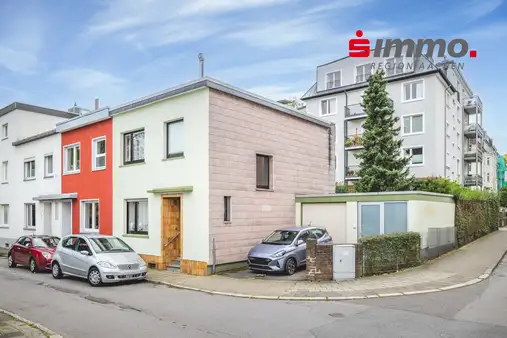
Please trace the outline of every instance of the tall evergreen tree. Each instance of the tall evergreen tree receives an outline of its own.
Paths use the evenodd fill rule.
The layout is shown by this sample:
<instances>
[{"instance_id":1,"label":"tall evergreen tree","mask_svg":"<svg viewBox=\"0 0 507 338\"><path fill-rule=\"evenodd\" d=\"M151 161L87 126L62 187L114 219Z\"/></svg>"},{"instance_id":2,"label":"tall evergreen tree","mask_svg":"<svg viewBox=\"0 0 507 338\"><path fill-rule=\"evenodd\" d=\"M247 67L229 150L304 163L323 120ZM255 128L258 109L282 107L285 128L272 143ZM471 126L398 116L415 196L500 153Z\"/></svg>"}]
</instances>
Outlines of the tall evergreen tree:
<instances>
[{"instance_id":1,"label":"tall evergreen tree","mask_svg":"<svg viewBox=\"0 0 507 338\"><path fill-rule=\"evenodd\" d=\"M407 166L411 160L402 153L402 141L398 136L400 132L400 127L396 126L399 118L394 116L394 109L386 88L386 83L383 70L379 70L368 79L368 87L364 93L362 105L363 109L368 115L363 126L364 130L362 141L363 148L356 156L360 161L360 169L358 173L360 179L355 186L357 192L403 191L412 189L414 179Z\"/></svg>"}]
</instances>

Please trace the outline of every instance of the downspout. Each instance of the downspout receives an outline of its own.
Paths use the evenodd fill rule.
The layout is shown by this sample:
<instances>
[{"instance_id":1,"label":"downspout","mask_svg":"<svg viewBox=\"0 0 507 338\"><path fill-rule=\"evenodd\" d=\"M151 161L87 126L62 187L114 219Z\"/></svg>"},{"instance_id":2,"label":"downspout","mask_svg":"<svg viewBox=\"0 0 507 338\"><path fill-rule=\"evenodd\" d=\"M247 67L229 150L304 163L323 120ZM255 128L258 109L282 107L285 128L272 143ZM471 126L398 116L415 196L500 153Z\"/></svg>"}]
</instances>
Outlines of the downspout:
<instances>
[{"instance_id":1,"label":"downspout","mask_svg":"<svg viewBox=\"0 0 507 338\"><path fill-rule=\"evenodd\" d=\"M446 177L447 163L447 127L447 93L451 87L452 86L448 85L445 89L444 104L444 113L445 111L444 120L444 177ZM461 158L459 162L462 162Z\"/></svg>"},{"instance_id":2,"label":"downspout","mask_svg":"<svg viewBox=\"0 0 507 338\"><path fill-rule=\"evenodd\" d=\"M348 185L345 179L347 174L346 172L348 165L348 154L345 150L344 146L342 147L343 151L343 157L344 161L343 172L343 183L346 187ZM342 142L344 142L344 141L347 136L347 121L345 118L346 110L344 107L344 112L343 110L344 116L344 121ZM348 107L348 95L346 90L344 91L345 97L345 106L347 109Z\"/></svg>"}]
</instances>

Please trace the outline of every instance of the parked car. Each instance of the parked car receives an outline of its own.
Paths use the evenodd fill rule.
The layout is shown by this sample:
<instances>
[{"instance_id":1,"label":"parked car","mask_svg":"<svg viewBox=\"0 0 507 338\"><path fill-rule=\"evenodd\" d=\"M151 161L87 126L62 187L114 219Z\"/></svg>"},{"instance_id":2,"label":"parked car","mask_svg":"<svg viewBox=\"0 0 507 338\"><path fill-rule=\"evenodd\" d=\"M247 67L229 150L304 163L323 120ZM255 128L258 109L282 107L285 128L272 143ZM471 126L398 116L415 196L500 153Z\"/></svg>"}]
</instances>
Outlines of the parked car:
<instances>
[{"instance_id":1,"label":"parked car","mask_svg":"<svg viewBox=\"0 0 507 338\"><path fill-rule=\"evenodd\" d=\"M290 227L274 231L261 242L249 251L248 256L248 265L250 270L256 271L279 272L284 272L289 275L294 274L299 266L306 265L306 241L310 238L316 238L318 243L329 243L333 241L325 228L317 227Z\"/></svg>"},{"instance_id":2,"label":"parked car","mask_svg":"<svg viewBox=\"0 0 507 338\"><path fill-rule=\"evenodd\" d=\"M55 279L59 279L66 275L78 277L87 279L90 285L94 286L98 286L104 283L112 283L124 281L139 280L144 280L147 275L147 266L143 259L129 246L122 240L116 237L96 234L81 234L79 235L70 235L62 239L58 245L53 256L52 269L52 274Z\"/></svg>"},{"instance_id":3,"label":"parked car","mask_svg":"<svg viewBox=\"0 0 507 338\"><path fill-rule=\"evenodd\" d=\"M18 264L28 266L32 273L45 270L50 270L51 266L52 258L60 238L52 236L36 235L31 235L29 236L22 236L12 245L8 253L8 266L12 268L16 267Z\"/></svg>"}]
</instances>

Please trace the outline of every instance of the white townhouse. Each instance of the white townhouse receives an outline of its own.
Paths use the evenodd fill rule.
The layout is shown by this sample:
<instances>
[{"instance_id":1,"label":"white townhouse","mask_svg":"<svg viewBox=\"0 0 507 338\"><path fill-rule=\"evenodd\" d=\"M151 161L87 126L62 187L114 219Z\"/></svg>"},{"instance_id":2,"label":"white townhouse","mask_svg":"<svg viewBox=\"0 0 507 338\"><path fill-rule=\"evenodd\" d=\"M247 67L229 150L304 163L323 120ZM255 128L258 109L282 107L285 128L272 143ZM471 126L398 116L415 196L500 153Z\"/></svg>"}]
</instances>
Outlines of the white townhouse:
<instances>
[{"instance_id":1,"label":"white townhouse","mask_svg":"<svg viewBox=\"0 0 507 338\"><path fill-rule=\"evenodd\" d=\"M62 210L57 200L61 190L60 161L61 146L60 141L60 135L55 133L55 123L77 116L71 113L17 102L0 109L0 246L8 247L20 236L30 234L52 234L58 236L63 235L62 230ZM45 196L53 199L42 202Z\"/></svg>"}]
</instances>

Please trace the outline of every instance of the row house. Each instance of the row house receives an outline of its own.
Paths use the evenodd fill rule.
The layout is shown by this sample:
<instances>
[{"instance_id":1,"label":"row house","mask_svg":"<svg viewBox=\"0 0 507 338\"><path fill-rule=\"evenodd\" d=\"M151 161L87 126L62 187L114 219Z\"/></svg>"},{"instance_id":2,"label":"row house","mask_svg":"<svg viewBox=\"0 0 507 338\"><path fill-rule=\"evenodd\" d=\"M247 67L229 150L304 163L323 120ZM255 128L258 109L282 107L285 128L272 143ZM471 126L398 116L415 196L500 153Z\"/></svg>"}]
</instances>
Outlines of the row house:
<instances>
[{"instance_id":1,"label":"row house","mask_svg":"<svg viewBox=\"0 0 507 338\"><path fill-rule=\"evenodd\" d=\"M54 167L58 181L55 191L39 191L26 198L45 205L59 205L60 229L45 227L36 229L37 233L58 234L92 232L118 236L134 248L150 266L160 269L168 268L190 274L205 275L246 260L248 250L276 228L295 225L295 194L322 194L334 192L335 172L335 129L333 124L205 76L197 80L114 107L99 109L59 120L46 140L53 140ZM20 227L17 221L12 227Z\"/></svg>"}]
</instances>

